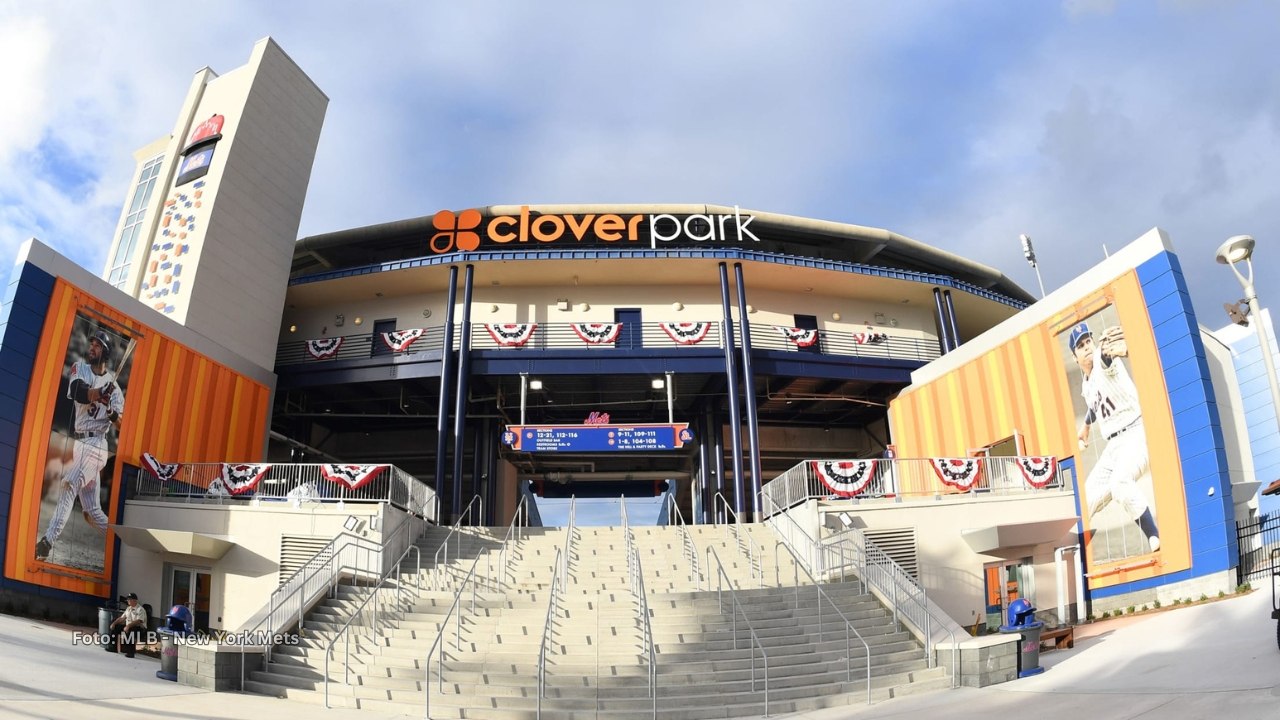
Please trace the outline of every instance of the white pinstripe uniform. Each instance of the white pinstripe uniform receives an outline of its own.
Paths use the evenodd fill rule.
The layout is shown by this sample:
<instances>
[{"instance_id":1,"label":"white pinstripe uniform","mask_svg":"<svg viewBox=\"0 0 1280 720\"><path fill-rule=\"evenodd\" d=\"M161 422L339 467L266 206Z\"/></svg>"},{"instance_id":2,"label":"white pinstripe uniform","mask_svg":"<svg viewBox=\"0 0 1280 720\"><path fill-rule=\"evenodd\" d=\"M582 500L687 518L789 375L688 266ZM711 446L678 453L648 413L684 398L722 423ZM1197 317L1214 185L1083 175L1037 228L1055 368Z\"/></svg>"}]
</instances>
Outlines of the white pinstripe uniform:
<instances>
[{"instance_id":1,"label":"white pinstripe uniform","mask_svg":"<svg viewBox=\"0 0 1280 720\"><path fill-rule=\"evenodd\" d=\"M1081 393L1088 407L1092 423L1096 425L1107 444L1084 485L1091 516L1113 499L1119 502L1131 520L1136 521L1150 508L1139 483L1150 474L1149 456L1137 390L1123 363L1116 357L1106 366L1100 347L1094 346L1092 372L1083 380Z\"/></svg>"},{"instance_id":2,"label":"white pinstripe uniform","mask_svg":"<svg viewBox=\"0 0 1280 720\"><path fill-rule=\"evenodd\" d=\"M105 532L109 521L101 507L100 492L100 474L109 457L107 435L112 425L109 415L122 413L124 401L123 391L117 386L106 402L75 403L73 460L71 467L63 476L62 494L43 537L51 545L58 537L66 524L77 494L83 511L94 525ZM79 380L92 388L100 388L109 383L115 384L116 378L109 370L97 375L87 362L80 361L73 364L68 384L68 398L73 399L72 388L74 381Z\"/></svg>"}]
</instances>

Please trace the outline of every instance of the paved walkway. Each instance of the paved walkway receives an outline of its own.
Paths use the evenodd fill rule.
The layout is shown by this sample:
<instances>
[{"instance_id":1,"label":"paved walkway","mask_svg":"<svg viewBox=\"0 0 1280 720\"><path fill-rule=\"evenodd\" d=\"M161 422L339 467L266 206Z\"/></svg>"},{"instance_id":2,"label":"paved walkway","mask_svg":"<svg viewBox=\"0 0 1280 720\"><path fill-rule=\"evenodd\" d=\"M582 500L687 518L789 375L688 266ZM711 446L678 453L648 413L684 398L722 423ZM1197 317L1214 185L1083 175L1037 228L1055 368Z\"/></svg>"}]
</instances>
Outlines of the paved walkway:
<instances>
[{"instance_id":1,"label":"paved walkway","mask_svg":"<svg viewBox=\"0 0 1280 720\"><path fill-rule=\"evenodd\" d=\"M963 688L903 698L870 706L852 706L783 717L817 720L932 717L955 718L1030 718L1034 720L1197 720L1213 717L1247 720L1280 717L1280 659L1268 588L1244 597L1096 624L1079 634L1075 649L1043 653L1044 674L982 689ZM132 660L104 652L99 648L73 644L73 628L0 614L0 718L106 719L152 717L198 720L254 718L324 720L389 717L421 717L421 713L392 716L349 710L329 710L289 701L235 693L211 693L155 679L158 661L140 656Z\"/></svg>"}]
</instances>

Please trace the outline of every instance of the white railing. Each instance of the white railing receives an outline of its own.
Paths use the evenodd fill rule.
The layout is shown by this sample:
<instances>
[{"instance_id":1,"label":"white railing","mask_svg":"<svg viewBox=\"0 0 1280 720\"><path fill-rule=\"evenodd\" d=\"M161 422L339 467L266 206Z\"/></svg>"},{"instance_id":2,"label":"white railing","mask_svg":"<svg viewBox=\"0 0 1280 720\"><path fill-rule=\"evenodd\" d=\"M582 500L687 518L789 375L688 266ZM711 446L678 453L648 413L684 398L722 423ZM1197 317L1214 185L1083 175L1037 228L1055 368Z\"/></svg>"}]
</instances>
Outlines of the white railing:
<instances>
[{"instance_id":1,"label":"white railing","mask_svg":"<svg viewBox=\"0 0 1280 720\"><path fill-rule=\"evenodd\" d=\"M481 554L477 554L468 572L455 593L450 607L441 621L440 628L435 640L429 649L423 664L424 674L423 690L424 696L424 717L430 719L430 704L431 686L430 679L432 658L439 651L437 671L438 693L443 695L444 689L443 679L444 673L445 638L447 634L450 619L454 620L455 652L461 653L462 647L460 636L461 630L461 600L467 588L471 586L471 612L474 617L476 609L476 587L478 583L476 572ZM483 553L487 561L491 551L487 550Z\"/></svg>"},{"instance_id":2,"label":"white railing","mask_svg":"<svg viewBox=\"0 0 1280 720\"><path fill-rule=\"evenodd\" d=\"M749 646L751 650L751 691L756 692L756 673L755 650L758 646L763 662L764 688L764 717L769 717L769 662L767 652L757 633L751 623L745 608L738 598L732 582L713 547L708 549L709 560L714 557L717 581L717 598L723 615L723 592L726 586L729 590L732 627L735 651L738 647L739 632L737 618L740 613L748 634Z\"/></svg>"},{"instance_id":3,"label":"white railing","mask_svg":"<svg viewBox=\"0 0 1280 720\"><path fill-rule=\"evenodd\" d=\"M776 506L784 510L808 499L864 499L887 498L921 499L962 494L1017 494L1066 489L1066 483L1060 471L1044 478L1029 475L1020 464L1034 459L1014 457L980 457L962 459L977 461L978 474L966 479L949 478L953 484L943 483L934 460L926 458L869 459L814 459L802 461L764 485L761 491ZM851 477L840 477L841 470L849 471ZM858 471L867 472L867 476L851 476Z\"/></svg>"},{"instance_id":4,"label":"white railing","mask_svg":"<svg viewBox=\"0 0 1280 720\"><path fill-rule=\"evenodd\" d=\"M137 473L132 499L158 500L169 502L227 505L260 504L264 502L290 503L297 506L304 502L386 502L436 523L439 516L439 500L434 490L424 482L392 465L387 465L376 477L357 488L326 478L323 464L271 463L184 463L172 479L163 482L148 472ZM237 493L225 483L224 472L242 470L251 476L247 469L251 465L265 468L264 475L251 487Z\"/></svg>"},{"instance_id":5,"label":"white railing","mask_svg":"<svg viewBox=\"0 0 1280 720\"><path fill-rule=\"evenodd\" d=\"M500 544L498 567L498 578L497 583L499 592L506 592L508 584L508 579L511 575L511 567L516 557L516 550L515 545L523 541L523 528L528 525L529 496L522 494L517 506L510 525Z\"/></svg>"},{"instance_id":6,"label":"white railing","mask_svg":"<svg viewBox=\"0 0 1280 720\"><path fill-rule=\"evenodd\" d=\"M538 685L536 717L540 720L542 715L542 700L545 695L545 679L547 659L549 652L548 647L554 647L554 624L559 611L560 597L564 588L566 567L565 554L561 548L557 548L552 579L550 584L548 606L538 655L537 674Z\"/></svg>"},{"instance_id":7,"label":"white railing","mask_svg":"<svg viewBox=\"0 0 1280 720\"><path fill-rule=\"evenodd\" d=\"M624 496L621 500L621 513L626 550L630 588L636 599L637 619L644 651L648 660L648 669L647 678L649 695L652 699L652 717L657 720L656 656L647 597L640 557L629 522ZM599 692L599 681L597 676L597 696ZM596 645L598 653L599 643L598 636Z\"/></svg>"},{"instance_id":8,"label":"white railing","mask_svg":"<svg viewBox=\"0 0 1280 720\"><path fill-rule=\"evenodd\" d=\"M667 515L667 526L675 525L679 527L682 538L682 555L688 560L690 569L689 579L690 585L693 589L701 589L706 580L700 567L698 550L688 530L688 525L685 521L672 493L668 494Z\"/></svg>"},{"instance_id":9,"label":"white railing","mask_svg":"<svg viewBox=\"0 0 1280 720\"><path fill-rule=\"evenodd\" d=\"M845 624L846 644L845 658L846 662L846 683L852 685L852 638L856 637L864 646L866 665L866 682L867 704L871 705L871 655L869 645L831 598L823 589L815 577L802 567L799 558L789 544L780 539L775 544L775 575L780 564L779 548L786 549L793 557L793 585L795 589L795 608L798 619L800 607L800 593L799 572L803 570L807 574L816 592L817 628L818 637L817 644L822 644L824 635L822 613L824 599Z\"/></svg>"},{"instance_id":10,"label":"white railing","mask_svg":"<svg viewBox=\"0 0 1280 720\"><path fill-rule=\"evenodd\" d=\"M730 525L739 550L747 559L753 577L757 579L759 589L763 587L764 578L763 567L763 549L751 538L749 533L742 529L740 520L736 512L732 509L728 500L721 492L717 492L713 500L713 517L724 517L726 522ZM724 515L719 514L720 505L723 505Z\"/></svg>"},{"instance_id":11,"label":"white railing","mask_svg":"<svg viewBox=\"0 0 1280 720\"><path fill-rule=\"evenodd\" d=\"M461 543L464 527L474 526L476 518L483 518L483 501L480 495L475 495L450 528L443 541L437 549L433 558L432 575L432 589L439 591L447 590L451 579L444 575L452 567L450 563L449 548L450 539L454 540L454 560L458 559L461 551ZM477 513L473 515L472 508L478 508Z\"/></svg>"}]
</instances>

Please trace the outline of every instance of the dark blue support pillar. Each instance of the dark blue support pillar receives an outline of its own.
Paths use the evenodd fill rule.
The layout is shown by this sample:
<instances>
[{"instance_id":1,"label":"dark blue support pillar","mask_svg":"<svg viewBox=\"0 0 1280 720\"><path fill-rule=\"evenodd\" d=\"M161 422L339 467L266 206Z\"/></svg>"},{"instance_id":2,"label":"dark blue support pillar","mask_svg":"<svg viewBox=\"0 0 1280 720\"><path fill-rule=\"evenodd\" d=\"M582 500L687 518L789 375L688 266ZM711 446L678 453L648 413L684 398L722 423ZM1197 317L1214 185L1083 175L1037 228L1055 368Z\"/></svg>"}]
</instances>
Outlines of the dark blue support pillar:
<instances>
[{"instance_id":1,"label":"dark blue support pillar","mask_svg":"<svg viewBox=\"0 0 1280 720\"><path fill-rule=\"evenodd\" d=\"M469 390L471 324L470 323L473 285L474 266L469 264L466 268L464 279L464 294L462 316L460 330L459 355L454 418L453 493L452 501L454 519L462 512L462 479L465 441L464 429L466 424L467 398Z\"/></svg>"},{"instance_id":2,"label":"dark blue support pillar","mask_svg":"<svg viewBox=\"0 0 1280 720\"><path fill-rule=\"evenodd\" d=\"M708 421L708 416L706 412L696 418L695 423L697 430L699 444L698 457L698 483L695 489L697 523L708 524L708 509L711 497L713 497L714 479L711 475L710 423Z\"/></svg>"},{"instance_id":3,"label":"dark blue support pillar","mask_svg":"<svg viewBox=\"0 0 1280 720\"><path fill-rule=\"evenodd\" d=\"M710 426L707 432L713 441L712 447L713 451L711 458L713 481L709 498L713 514L716 510L715 503L715 494L728 492L724 477L725 453L723 431L723 422L719 413L716 408L712 407L709 414ZM715 523L727 522L727 518L715 517Z\"/></svg>"},{"instance_id":4,"label":"dark blue support pillar","mask_svg":"<svg viewBox=\"0 0 1280 720\"><path fill-rule=\"evenodd\" d=\"M721 262L719 267L722 295L723 325L726 371L728 382L729 427L732 451L733 482L735 511L740 522L745 514L744 495L747 490L744 486L741 438L741 421L739 413L738 400L739 390L737 369L735 359L735 345L730 302L727 263Z\"/></svg>"},{"instance_id":5,"label":"dark blue support pillar","mask_svg":"<svg viewBox=\"0 0 1280 720\"><path fill-rule=\"evenodd\" d=\"M940 289L935 287L933 291L935 303L935 319L938 329L939 345L941 354L946 354L950 351L952 346L950 338L949 327L946 317L941 291Z\"/></svg>"},{"instance_id":6,"label":"dark blue support pillar","mask_svg":"<svg viewBox=\"0 0 1280 720\"><path fill-rule=\"evenodd\" d=\"M943 290L943 297L951 340L951 345L953 350L961 344L957 320L950 290Z\"/></svg>"},{"instance_id":7,"label":"dark blue support pillar","mask_svg":"<svg viewBox=\"0 0 1280 720\"><path fill-rule=\"evenodd\" d=\"M761 490L761 456L759 442L759 429L757 403L751 357L751 339L747 311L744 276L741 263L735 263L734 267L739 310L739 317L743 319L741 324L742 342L741 351L745 400L748 428L748 447L750 463L750 496L745 504L752 510L754 520L761 518L761 512L759 494Z\"/></svg>"},{"instance_id":8,"label":"dark blue support pillar","mask_svg":"<svg viewBox=\"0 0 1280 720\"><path fill-rule=\"evenodd\" d=\"M456 298L456 290L458 270L456 266L450 266L449 271L449 281L445 307L444 330L440 377L440 395L438 404L435 485L439 502L443 503L445 493L450 389L453 382L453 345L454 331L453 326ZM437 521L444 525L449 525L449 520L445 515L445 507L442 503Z\"/></svg>"}]
</instances>

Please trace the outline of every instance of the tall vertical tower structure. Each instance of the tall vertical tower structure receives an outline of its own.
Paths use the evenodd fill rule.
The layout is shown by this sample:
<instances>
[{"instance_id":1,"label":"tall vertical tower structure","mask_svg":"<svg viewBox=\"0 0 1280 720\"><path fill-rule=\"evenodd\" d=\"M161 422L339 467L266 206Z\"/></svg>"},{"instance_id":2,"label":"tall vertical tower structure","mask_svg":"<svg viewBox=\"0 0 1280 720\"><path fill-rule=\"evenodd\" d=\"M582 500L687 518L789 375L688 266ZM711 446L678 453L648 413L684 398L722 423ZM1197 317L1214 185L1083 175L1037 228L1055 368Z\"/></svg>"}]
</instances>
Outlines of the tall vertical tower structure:
<instances>
[{"instance_id":1,"label":"tall vertical tower structure","mask_svg":"<svg viewBox=\"0 0 1280 720\"><path fill-rule=\"evenodd\" d=\"M272 369L294 246L328 98L270 37L255 43L248 64L219 76L207 67L195 74L172 133L135 152L137 168L103 273L105 280L160 312L263 367Z\"/></svg>"}]
</instances>

